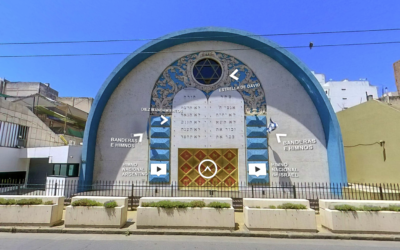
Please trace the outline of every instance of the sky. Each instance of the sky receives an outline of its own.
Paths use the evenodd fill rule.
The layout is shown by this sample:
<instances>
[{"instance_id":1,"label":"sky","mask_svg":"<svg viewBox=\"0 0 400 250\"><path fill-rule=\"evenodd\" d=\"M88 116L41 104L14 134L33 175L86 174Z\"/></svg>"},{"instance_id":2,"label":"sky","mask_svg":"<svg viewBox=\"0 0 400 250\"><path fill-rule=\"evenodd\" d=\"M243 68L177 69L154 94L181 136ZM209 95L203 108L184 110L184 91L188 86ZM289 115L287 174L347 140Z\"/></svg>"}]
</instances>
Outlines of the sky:
<instances>
[{"instance_id":1,"label":"sky","mask_svg":"<svg viewBox=\"0 0 400 250\"><path fill-rule=\"evenodd\" d=\"M353 30L400 28L400 0L249 0L243 1L227 0L64 0L0 0L0 56L105 53L123 52L131 53L147 42L128 42L65 44L15 45L1 45L1 43L24 42L74 41L121 39L146 39L157 38L172 32L190 28L210 26L235 28L258 34L290 33ZM0 77L12 81L27 81L48 83L59 92L59 96L95 97L100 87L111 72L128 55L108 55L106 56L36 57L0 58ZM393 69L393 62L400 60L400 43L395 44L316 48L288 49L315 72L325 74L327 80L356 80L367 77L371 84L379 87L379 95L383 87L387 87L389 91L396 91ZM343 34L281 36L265 37L283 46L307 45L312 42L316 45L328 44L400 41L400 31Z\"/></svg>"}]
</instances>

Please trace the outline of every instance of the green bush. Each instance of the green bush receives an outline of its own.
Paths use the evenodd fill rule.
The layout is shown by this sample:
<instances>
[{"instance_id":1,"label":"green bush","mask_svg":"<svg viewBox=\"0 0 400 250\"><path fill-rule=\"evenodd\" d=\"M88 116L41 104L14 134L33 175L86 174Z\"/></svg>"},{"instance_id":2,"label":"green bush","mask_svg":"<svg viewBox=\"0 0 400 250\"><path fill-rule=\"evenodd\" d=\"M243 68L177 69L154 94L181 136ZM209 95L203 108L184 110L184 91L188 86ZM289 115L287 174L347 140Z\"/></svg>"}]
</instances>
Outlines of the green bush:
<instances>
[{"instance_id":1,"label":"green bush","mask_svg":"<svg viewBox=\"0 0 400 250\"><path fill-rule=\"evenodd\" d=\"M271 205L267 208L272 209L276 209L276 206L272 205Z\"/></svg>"},{"instance_id":2,"label":"green bush","mask_svg":"<svg viewBox=\"0 0 400 250\"><path fill-rule=\"evenodd\" d=\"M71 203L73 204L70 205L75 206L103 206L103 203L94 201L95 200L85 199L79 199L81 200L77 200Z\"/></svg>"},{"instance_id":3,"label":"green bush","mask_svg":"<svg viewBox=\"0 0 400 250\"><path fill-rule=\"evenodd\" d=\"M387 211L400 212L400 206L396 205L390 205L387 207L373 206L369 206L365 205L362 207L357 207L349 205L337 205L333 208L336 210L347 212L348 211L363 211L372 212Z\"/></svg>"},{"instance_id":4,"label":"green bush","mask_svg":"<svg viewBox=\"0 0 400 250\"><path fill-rule=\"evenodd\" d=\"M362 208L359 208L359 211L372 211L376 212L378 211L382 211L382 207L378 206L365 206L367 205L363 206Z\"/></svg>"},{"instance_id":5,"label":"green bush","mask_svg":"<svg viewBox=\"0 0 400 250\"><path fill-rule=\"evenodd\" d=\"M389 205L388 209L389 211L400 212L400 206L398 205Z\"/></svg>"},{"instance_id":6,"label":"green bush","mask_svg":"<svg viewBox=\"0 0 400 250\"><path fill-rule=\"evenodd\" d=\"M283 204L278 206L277 208L280 209L292 209L301 210L306 209L308 208L304 205L300 204L286 203L285 203Z\"/></svg>"},{"instance_id":7,"label":"green bush","mask_svg":"<svg viewBox=\"0 0 400 250\"><path fill-rule=\"evenodd\" d=\"M107 208L114 208L118 206L117 202L113 200L109 201L108 201L104 203L104 207Z\"/></svg>"},{"instance_id":8,"label":"green bush","mask_svg":"<svg viewBox=\"0 0 400 250\"><path fill-rule=\"evenodd\" d=\"M335 210L342 211L359 211L359 208L355 207L356 206L346 205L335 205L334 208Z\"/></svg>"},{"instance_id":9,"label":"green bush","mask_svg":"<svg viewBox=\"0 0 400 250\"><path fill-rule=\"evenodd\" d=\"M186 208L190 206L190 203L186 202L174 201L166 200L162 200L164 201L153 202L147 203L143 202L142 205L142 207L156 207L168 209L173 208Z\"/></svg>"},{"instance_id":10,"label":"green bush","mask_svg":"<svg viewBox=\"0 0 400 250\"><path fill-rule=\"evenodd\" d=\"M15 205L16 203L15 199L8 199L0 198L0 205Z\"/></svg>"},{"instance_id":11,"label":"green bush","mask_svg":"<svg viewBox=\"0 0 400 250\"><path fill-rule=\"evenodd\" d=\"M164 201L152 202L142 202L141 206L144 207L155 207L169 209L174 208L178 208L199 207L205 207L224 208L230 208L230 205L227 203L213 202L207 205L206 205L204 201L198 201L184 202L178 201L162 200Z\"/></svg>"},{"instance_id":12,"label":"green bush","mask_svg":"<svg viewBox=\"0 0 400 250\"><path fill-rule=\"evenodd\" d=\"M55 204L51 201L47 201L43 203L45 204L43 205L53 205Z\"/></svg>"},{"instance_id":13,"label":"green bush","mask_svg":"<svg viewBox=\"0 0 400 250\"><path fill-rule=\"evenodd\" d=\"M43 203L44 202L40 199L35 198L33 199L26 199L16 200L16 204L19 205L39 205Z\"/></svg>"},{"instance_id":14,"label":"green bush","mask_svg":"<svg viewBox=\"0 0 400 250\"><path fill-rule=\"evenodd\" d=\"M204 201L194 201L190 202L190 207L206 207L206 205Z\"/></svg>"},{"instance_id":15,"label":"green bush","mask_svg":"<svg viewBox=\"0 0 400 250\"><path fill-rule=\"evenodd\" d=\"M224 208L229 208L232 206L228 203L218 202L212 202L210 203L206 206L219 209Z\"/></svg>"}]
</instances>

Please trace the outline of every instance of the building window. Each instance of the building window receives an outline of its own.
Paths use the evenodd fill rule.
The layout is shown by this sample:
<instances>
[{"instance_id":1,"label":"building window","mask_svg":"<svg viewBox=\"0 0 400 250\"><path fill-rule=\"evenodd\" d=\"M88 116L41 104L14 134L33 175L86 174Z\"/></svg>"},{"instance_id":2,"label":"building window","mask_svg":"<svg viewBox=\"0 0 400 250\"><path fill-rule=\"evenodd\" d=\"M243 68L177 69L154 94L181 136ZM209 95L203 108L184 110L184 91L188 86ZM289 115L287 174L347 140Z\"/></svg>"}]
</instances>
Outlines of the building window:
<instances>
[{"instance_id":1,"label":"building window","mask_svg":"<svg viewBox=\"0 0 400 250\"><path fill-rule=\"evenodd\" d=\"M347 98L342 98L342 100L347 100Z\"/></svg>"},{"instance_id":2,"label":"building window","mask_svg":"<svg viewBox=\"0 0 400 250\"><path fill-rule=\"evenodd\" d=\"M54 164L53 167L53 175L55 176L74 177L78 177L79 173L79 164Z\"/></svg>"},{"instance_id":3,"label":"building window","mask_svg":"<svg viewBox=\"0 0 400 250\"><path fill-rule=\"evenodd\" d=\"M26 140L28 136L29 127L2 121L0 121L0 147L25 147L26 145Z\"/></svg>"},{"instance_id":4,"label":"building window","mask_svg":"<svg viewBox=\"0 0 400 250\"><path fill-rule=\"evenodd\" d=\"M222 68L220 64L216 61L212 59L208 58L199 61L195 64L193 70L193 74L195 78L199 83L207 85L212 84L216 82L220 79L222 72Z\"/></svg>"},{"instance_id":5,"label":"building window","mask_svg":"<svg viewBox=\"0 0 400 250\"><path fill-rule=\"evenodd\" d=\"M345 91L347 89L342 89L340 90Z\"/></svg>"}]
</instances>

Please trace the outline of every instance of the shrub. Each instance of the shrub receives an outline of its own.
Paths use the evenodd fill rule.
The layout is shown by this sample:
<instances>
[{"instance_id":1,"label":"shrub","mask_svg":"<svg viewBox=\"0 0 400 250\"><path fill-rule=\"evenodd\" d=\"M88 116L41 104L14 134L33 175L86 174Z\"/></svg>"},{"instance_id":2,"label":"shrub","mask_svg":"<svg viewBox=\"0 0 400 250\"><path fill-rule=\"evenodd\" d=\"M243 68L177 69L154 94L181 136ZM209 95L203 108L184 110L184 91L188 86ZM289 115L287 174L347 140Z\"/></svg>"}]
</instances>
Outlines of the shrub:
<instances>
[{"instance_id":1,"label":"shrub","mask_svg":"<svg viewBox=\"0 0 400 250\"><path fill-rule=\"evenodd\" d=\"M47 201L43 203L45 204L43 205L53 205L55 204L51 201Z\"/></svg>"},{"instance_id":2,"label":"shrub","mask_svg":"<svg viewBox=\"0 0 400 250\"><path fill-rule=\"evenodd\" d=\"M142 202L141 206L144 207L155 207L169 209L174 208L178 208L199 207L204 207L223 208L230 208L230 205L227 203L213 202L207 205L206 205L204 201L198 201L184 202L178 201L162 200L164 201L152 202Z\"/></svg>"},{"instance_id":3,"label":"shrub","mask_svg":"<svg viewBox=\"0 0 400 250\"><path fill-rule=\"evenodd\" d=\"M359 208L359 211L376 211L374 212L378 211L382 211L382 207L376 206L365 206L367 205L363 206L362 208Z\"/></svg>"},{"instance_id":4,"label":"shrub","mask_svg":"<svg viewBox=\"0 0 400 250\"><path fill-rule=\"evenodd\" d=\"M229 208L231 207L229 203L217 202L212 202L210 203L206 206L219 209L224 208Z\"/></svg>"},{"instance_id":5,"label":"shrub","mask_svg":"<svg viewBox=\"0 0 400 250\"><path fill-rule=\"evenodd\" d=\"M391 211L400 212L400 206L398 205L389 205L388 210Z\"/></svg>"},{"instance_id":6,"label":"shrub","mask_svg":"<svg viewBox=\"0 0 400 250\"><path fill-rule=\"evenodd\" d=\"M294 209L298 210L307 209L307 207L305 205L301 204L285 203L283 204L278 206L277 208L280 209Z\"/></svg>"},{"instance_id":7,"label":"shrub","mask_svg":"<svg viewBox=\"0 0 400 250\"><path fill-rule=\"evenodd\" d=\"M16 203L17 202L13 199L8 199L0 198L0 205L15 205Z\"/></svg>"},{"instance_id":8,"label":"shrub","mask_svg":"<svg viewBox=\"0 0 400 250\"><path fill-rule=\"evenodd\" d=\"M142 202L141 206L144 207L155 207L153 206L154 202L149 202L151 203L147 202Z\"/></svg>"},{"instance_id":9,"label":"shrub","mask_svg":"<svg viewBox=\"0 0 400 250\"><path fill-rule=\"evenodd\" d=\"M276 209L276 206L272 205L271 205L267 208L272 209Z\"/></svg>"},{"instance_id":10,"label":"shrub","mask_svg":"<svg viewBox=\"0 0 400 250\"><path fill-rule=\"evenodd\" d=\"M113 200L109 201L108 201L104 203L104 207L107 208L114 208L118 206L117 202Z\"/></svg>"},{"instance_id":11,"label":"shrub","mask_svg":"<svg viewBox=\"0 0 400 250\"><path fill-rule=\"evenodd\" d=\"M75 206L103 206L103 203L94 201L95 200L85 199L79 199L81 200L77 200L71 203L73 204L70 205Z\"/></svg>"},{"instance_id":12,"label":"shrub","mask_svg":"<svg viewBox=\"0 0 400 250\"><path fill-rule=\"evenodd\" d=\"M356 207L355 206L347 205L335 205L334 208L335 210L342 211L357 211L360 209Z\"/></svg>"},{"instance_id":13,"label":"shrub","mask_svg":"<svg viewBox=\"0 0 400 250\"><path fill-rule=\"evenodd\" d=\"M188 202L172 201L168 200L164 200L162 201L146 203L144 202L142 203L142 207L156 207L168 209L173 208L186 208L190 206L190 203Z\"/></svg>"},{"instance_id":14,"label":"shrub","mask_svg":"<svg viewBox=\"0 0 400 250\"><path fill-rule=\"evenodd\" d=\"M35 198L33 199L26 199L16 200L16 204L19 205L39 205L43 203L44 202L40 199Z\"/></svg>"},{"instance_id":15,"label":"shrub","mask_svg":"<svg viewBox=\"0 0 400 250\"><path fill-rule=\"evenodd\" d=\"M190 207L205 207L206 205L204 201L194 201L190 202Z\"/></svg>"}]
</instances>

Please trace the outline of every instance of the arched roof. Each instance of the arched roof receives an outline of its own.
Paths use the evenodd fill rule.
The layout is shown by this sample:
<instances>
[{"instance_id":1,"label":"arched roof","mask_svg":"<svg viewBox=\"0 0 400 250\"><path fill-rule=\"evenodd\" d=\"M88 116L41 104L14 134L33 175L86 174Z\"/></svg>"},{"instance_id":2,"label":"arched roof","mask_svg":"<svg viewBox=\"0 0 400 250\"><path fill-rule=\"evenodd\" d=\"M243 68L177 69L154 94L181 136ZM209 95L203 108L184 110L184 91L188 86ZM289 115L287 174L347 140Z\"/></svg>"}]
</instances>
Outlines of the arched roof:
<instances>
[{"instance_id":1,"label":"arched roof","mask_svg":"<svg viewBox=\"0 0 400 250\"><path fill-rule=\"evenodd\" d=\"M247 32L228 28L209 27L189 29L172 33L150 42L138 49L123 60L112 72L105 81L98 92L90 111L85 130L82 154L82 164L80 174L80 181L86 184L91 184L93 177L93 173L96 141L98 128L102 114L109 98L120 83L128 73L143 61L155 53L161 51L170 47L189 42L200 41L221 41L239 44L256 50L272 58L285 68L297 79L307 92L314 104L320 117L325 135L328 158L330 181L336 183L346 183L347 179L342 138L338 120L325 93L317 80L305 64L304 64L291 53L270 40L264 38Z\"/></svg>"}]
</instances>

